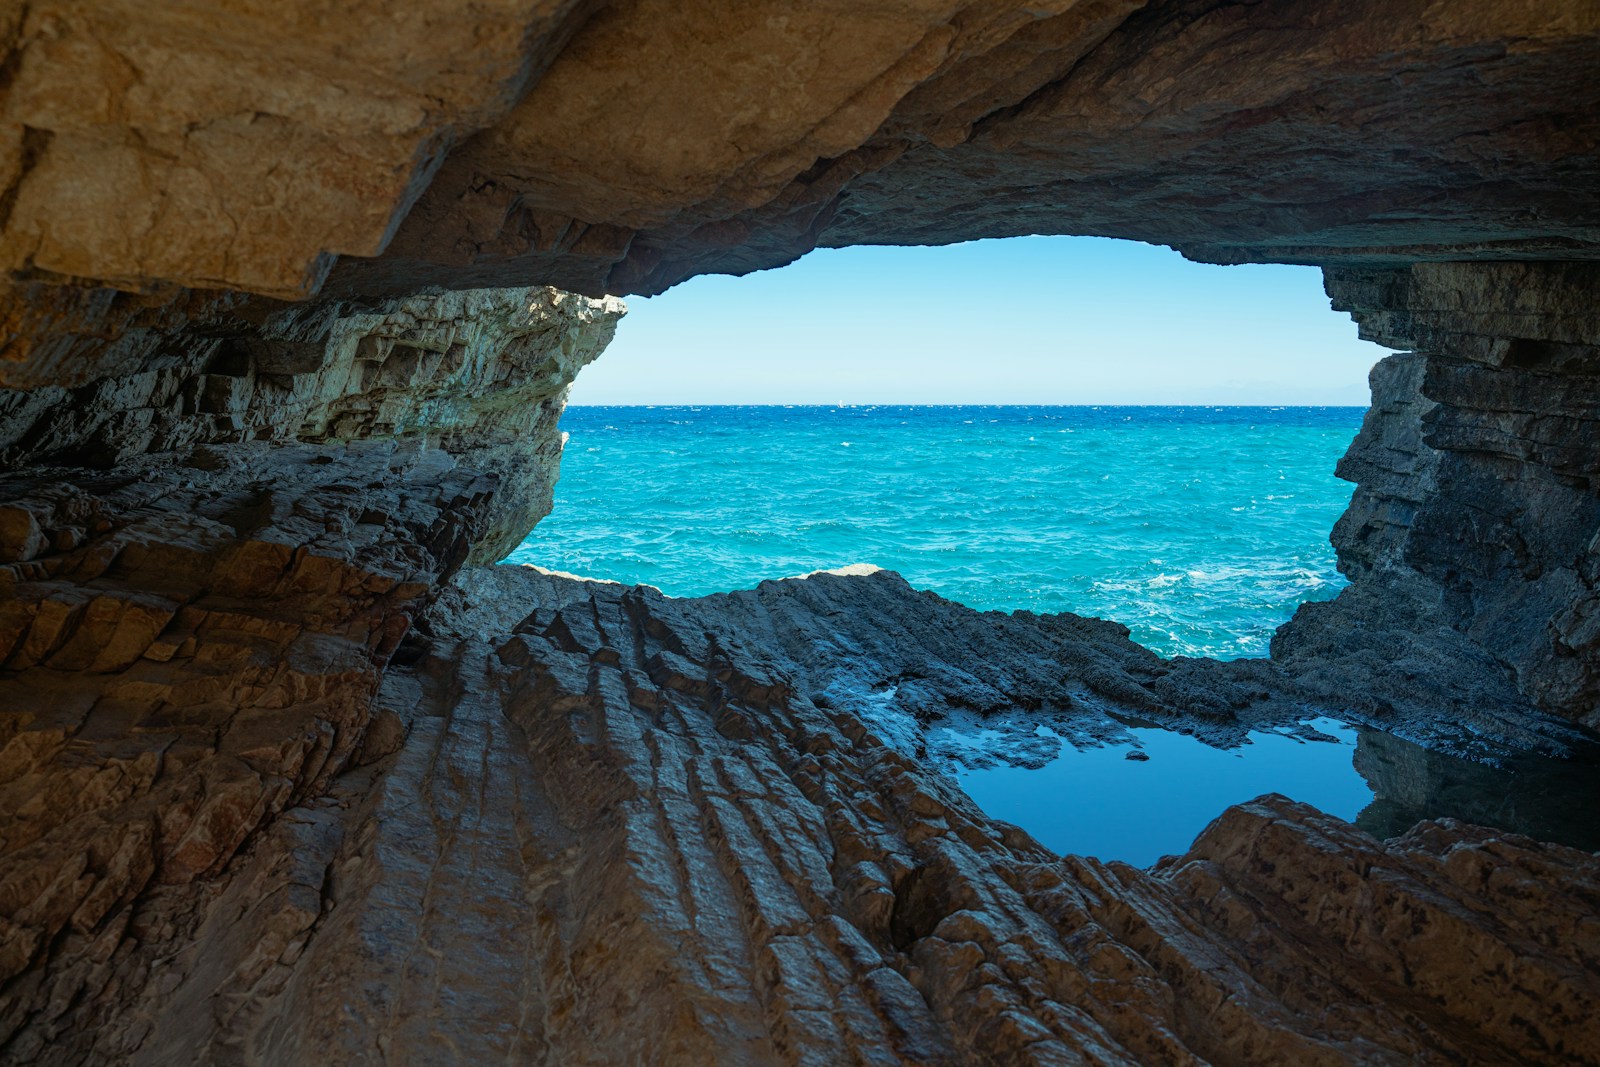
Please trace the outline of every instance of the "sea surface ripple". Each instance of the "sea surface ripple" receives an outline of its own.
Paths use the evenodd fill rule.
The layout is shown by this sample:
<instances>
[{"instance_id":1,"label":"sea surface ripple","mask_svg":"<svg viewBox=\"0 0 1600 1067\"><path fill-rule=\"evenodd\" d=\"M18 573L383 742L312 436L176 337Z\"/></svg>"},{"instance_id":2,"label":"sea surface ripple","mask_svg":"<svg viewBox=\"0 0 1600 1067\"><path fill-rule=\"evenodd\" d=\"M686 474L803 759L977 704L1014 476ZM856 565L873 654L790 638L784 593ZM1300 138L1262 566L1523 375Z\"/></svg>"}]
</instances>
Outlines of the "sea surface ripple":
<instances>
[{"instance_id":1,"label":"sea surface ripple","mask_svg":"<svg viewBox=\"0 0 1600 1067\"><path fill-rule=\"evenodd\" d=\"M659 588L670 595L691 596L749 587L761 580L863 561L898 571L913 584L976 608L1099 615L1127 624L1136 639L1165 655L1264 656L1272 632L1304 601L1332 598L1344 584L1327 538L1352 492L1332 471L1360 424L1363 408L940 406L841 406L571 407L561 421L569 435L554 510L508 560Z\"/></svg>"}]
</instances>

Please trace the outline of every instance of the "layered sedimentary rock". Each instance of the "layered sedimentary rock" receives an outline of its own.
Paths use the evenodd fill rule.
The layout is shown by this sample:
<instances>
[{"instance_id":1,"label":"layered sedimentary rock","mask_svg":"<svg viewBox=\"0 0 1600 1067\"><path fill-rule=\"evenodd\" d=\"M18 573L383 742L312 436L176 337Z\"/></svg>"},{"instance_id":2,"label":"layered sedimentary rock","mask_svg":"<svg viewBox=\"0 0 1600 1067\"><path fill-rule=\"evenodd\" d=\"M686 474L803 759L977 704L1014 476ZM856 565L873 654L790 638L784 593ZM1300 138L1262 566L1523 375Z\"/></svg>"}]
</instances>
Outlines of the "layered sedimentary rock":
<instances>
[{"instance_id":1,"label":"layered sedimentary rock","mask_svg":"<svg viewBox=\"0 0 1600 1067\"><path fill-rule=\"evenodd\" d=\"M556 293L511 291L277 310L256 333L198 320L178 344L139 346L145 370L64 393L7 446L45 466L7 475L3 685L23 712L5 718L2 1049L18 1062L524 1059L795 1062L1356 1061L1580 1062L1588 1058L1597 944L1583 918L1600 890L1592 856L1487 830L1437 823L1389 845L1280 799L1228 813L1189 853L1150 872L1047 854L1023 832L982 816L943 775L932 721L1008 724L1021 758L1038 721L1090 744L1132 715L1224 743L1322 711L1409 732L1432 743L1566 751L1580 740L1534 712L1486 656L1484 671L1411 687L1345 686L1331 704L1322 663L1161 661L1106 621L970 612L879 572L765 584L754 592L690 602L504 567L450 575L530 519L525 494L490 468L559 452L553 416L566 381L610 334L616 307ZM65 465L114 448L111 470ZM1483 702L1495 677L1509 695Z\"/></svg>"},{"instance_id":2,"label":"layered sedimentary rock","mask_svg":"<svg viewBox=\"0 0 1600 1067\"><path fill-rule=\"evenodd\" d=\"M259 308L260 316L240 314L251 307L216 297L200 302L201 313L162 327L167 308L152 329L139 320L145 306L126 307L104 290L98 319L83 315L0 377L0 463L113 466L145 457L211 444L384 440L429 444L498 479L496 529L477 539L474 558L482 563L504 556L549 509L561 446L556 426L569 382L609 342L623 307L616 300L591 300L544 287L435 293L363 304L331 301ZM18 514L5 524L9 561L18 561L16 538L42 537L43 526ZM76 377L63 384L43 384L68 355L89 349L96 357L77 360Z\"/></svg>"},{"instance_id":3,"label":"layered sedimentary rock","mask_svg":"<svg viewBox=\"0 0 1600 1067\"><path fill-rule=\"evenodd\" d=\"M1600 876L1594 855L1446 820L1406 831L1447 779L1445 752L1510 761L1575 753L1599 695L1595 268L1600 238L1600 11L1585 3L1126 0L795 6L620 1L310 8L40 1L0 11L0 523L0 1057L21 1062L627 1062L1595 1062ZM1023 232L1093 233L1169 242L1200 258L1329 264L1329 292L1377 341L1411 351L1376 372L1374 410L1341 470L1359 489L1334 538L1352 585L1335 603L1305 608L1262 662L1162 661L1099 620L971 613L882 574L824 575L698 601L467 563L495 560L549 509L565 384L608 340L620 307L554 290L655 292L697 272L756 270L826 244L948 241ZM935 720L993 727L1025 762L1039 721L1093 744L1133 715L1222 743L1320 711L1371 725L1359 760L1383 801L1362 817L1387 843L1279 798L1229 810L1192 847L1149 871L1049 854L1018 829L984 817L942 774ZM1453 810L1545 834L1557 821L1492 810L1471 792Z\"/></svg>"},{"instance_id":4,"label":"layered sedimentary rock","mask_svg":"<svg viewBox=\"0 0 1600 1067\"><path fill-rule=\"evenodd\" d=\"M1329 696L1328 663L1160 661L1111 622L970 612L880 573L768 583L754 592L690 602L503 567L449 576L529 513L471 448L530 463L560 440L541 410L610 331L616 308L578 298L522 292L443 296L378 308L278 311L272 336L226 333L118 383L140 399L219 396L224 412L157 403L104 438L104 381L51 404L59 448L28 432L9 446L63 464L90 440L128 443L113 470L58 466L8 475L4 686L25 712L5 719L2 1046L19 1062L405 1060L900 1062L1581 1062L1591 1057L1596 942L1586 918L1600 889L1594 857L1493 831L1433 823L1389 845L1280 799L1229 812L1185 855L1149 871L1049 855L1021 831L984 817L943 775L927 723L964 718L1028 735L1039 721L1090 744L1131 715L1225 742L1323 710L1453 745L1463 738L1562 752L1578 740L1536 714L1495 661L1398 690L1379 677ZM311 363L255 441L245 418L294 352ZM522 388L514 435L492 401ZM1402 394L1384 410L1422 410Z\"/></svg>"},{"instance_id":5,"label":"layered sedimentary rock","mask_svg":"<svg viewBox=\"0 0 1600 1067\"><path fill-rule=\"evenodd\" d=\"M261 833L221 880L132 894L131 919L71 998L41 998L11 1047L49 1060L126 1057L132 1062L473 1062L505 1058L556 1062L1415 1063L1584 1062L1600 1054L1590 1022L1600 1001L1591 913L1600 889L1600 864L1592 855L1455 824L1427 824L1388 845L1280 797L1228 811L1184 854L1146 871L1047 853L1020 829L988 819L914 751L915 715L854 686L870 671L903 667L872 649L824 660L811 645L832 612L860 616L841 644L897 618L923 636L930 674L943 629L982 633L984 616L911 590L894 575L816 576L695 602L521 571L470 577L434 612L432 636L414 639L375 695L388 757L344 775ZM1111 661L1137 654L1113 628L1064 616L1013 657L1012 700L1032 694L1068 717L1091 717L1025 674L1041 650L1080 664L1072 685L1113 707ZM942 667L972 677L949 707L976 700L1005 673L980 649Z\"/></svg>"},{"instance_id":6,"label":"layered sedimentary rock","mask_svg":"<svg viewBox=\"0 0 1600 1067\"><path fill-rule=\"evenodd\" d=\"M1353 313L1367 337L1412 353L1380 363L1373 376L1373 407L1339 474L1359 485L1350 508L1333 531L1341 567L1356 583L1331 605L1308 605L1274 643L1275 656L1345 661L1347 678L1392 673L1395 648L1410 647L1441 665L1432 674L1468 674L1459 666L1492 661L1526 701L1592 726L1600 724L1600 380L1599 271L1587 264L1422 264L1397 270L1328 271L1328 287L1336 305ZM1476 698L1505 704L1505 696L1489 691Z\"/></svg>"},{"instance_id":7,"label":"layered sedimentary rock","mask_svg":"<svg viewBox=\"0 0 1600 1067\"><path fill-rule=\"evenodd\" d=\"M74 388L7 393L0 514L0 833L5 859L0 877L0 1043L9 1058L33 1059L63 1032L62 1010L77 998L145 979L159 946L180 935L184 910L218 887L208 882L287 808L317 801L343 771L391 751L402 734L371 702L390 658L450 573L471 558L495 555L547 511L561 442L555 426L568 381L609 339L619 307L551 291L514 289L418 297L360 310L346 306L288 309L248 335L204 321L143 350L139 370Z\"/></svg>"}]
</instances>

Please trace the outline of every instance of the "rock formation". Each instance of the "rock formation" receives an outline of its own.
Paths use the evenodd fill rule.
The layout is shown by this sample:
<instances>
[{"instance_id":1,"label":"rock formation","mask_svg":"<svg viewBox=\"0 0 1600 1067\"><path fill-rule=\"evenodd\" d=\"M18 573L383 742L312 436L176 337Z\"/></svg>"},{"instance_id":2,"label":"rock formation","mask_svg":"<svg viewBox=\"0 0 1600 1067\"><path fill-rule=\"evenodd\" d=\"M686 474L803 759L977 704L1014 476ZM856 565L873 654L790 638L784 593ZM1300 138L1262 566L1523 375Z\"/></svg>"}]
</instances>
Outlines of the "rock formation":
<instances>
[{"instance_id":1,"label":"rock formation","mask_svg":"<svg viewBox=\"0 0 1600 1067\"><path fill-rule=\"evenodd\" d=\"M0 350L0 1057L9 1062L413 1062L1596 1063L1600 874L1594 855L1508 832L1561 833L1535 804L1507 814L1450 784L1445 761L1557 759L1588 783L1600 680L1600 316L1599 10L1580 2L1072 0L769 6L645 0L352 6L336 20L297 2L255 7L39 0L0 11ZM1404 351L1374 371L1374 408L1340 470L1358 489L1333 538L1352 586L1281 630L1269 662L1162 661L1101 620L969 612L882 574L819 575L695 602L491 564L549 510L566 383L606 345L622 308L600 293L655 292L697 272L758 270L827 244L946 241L1027 232L1091 233L1161 241L1208 260L1314 262L1367 336ZM974 808L947 776L931 722L983 722L1022 754L1038 720L1088 744L1135 716L1222 743L1320 711L1370 726L1359 761L1381 796L1359 830L1277 797L1228 810L1184 854L1147 871L1049 852ZM1505 829L1417 819L1442 789L1456 812Z\"/></svg>"},{"instance_id":2,"label":"rock formation","mask_svg":"<svg viewBox=\"0 0 1600 1067\"><path fill-rule=\"evenodd\" d=\"M315 290L330 272L338 292L407 294L424 285L501 286L537 281L585 292L656 292L694 273L773 267L823 243L936 242L1024 233L1092 233L1171 243L1203 258L1327 263L1470 258L1592 258L1600 244L1600 217L1590 191L1600 184L1600 89L1592 75L1600 12L1578 0L1269 0L1050 0L1025 6L994 0L767 6L657 0L572 0L406 8L368 2L332 24L301 2L218 16L178 5L37 0L0 20L9 61L0 251L6 270L134 285L155 281L291 297Z\"/></svg>"},{"instance_id":3,"label":"rock formation","mask_svg":"<svg viewBox=\"0 0 1600 1067\"><path fill-rule=\"evenodd\" d=\"M90 812L21 810L23 828L58 819L24 859L95 857L95 832L136 846L53 874L25 919L63 923L48 958L12 985L11 1051L18 1059L177 1062L479 1061L505 1057L553 1062L1485 1062L1585 1062L1600 1054L1590 1022L1600 999L1590 915L1600 888L1600 860L1581 852L1451 823L1428 823L1388 845L1280 797L1228 811L1188 852L1148 871L1049 854L1019 829L987 818L915 752L915 732L937 691L954 711L997 698L1088 723L1106 706L1149 711L1153 692L1114 665L1148 657L1107 624L1067 617L1032 621L1034 641L998 664L988 648L940 664L953 632L984 636L991 618L914 591L893 575L817 576L696 602L510 568L459 580L378 682L366 723L312 703L235 713L213 751L196 742L205 709L115 736L119 789L87 789ZM321 677L284 679L298 690L371 693L360 648L342 662L324 651ZM909 647L927 675L903 708L873 698L873 672L906 670ZM189 661L225 662L226 630L201 618ZM200 808L176 834L165 828L184 784ZM380 600L354 630L405 610ZM1060 668L1072 660L1077 701L1061 690ZM146 836L118 834L118 820L143 818ZM1221 729L1238 718L1216 706L1207 717ZM840 646L832 657L817 653L819 631ZM294 642L328 649L330 638L301 633ZM340 666L365 684L327 684ZM205 878L248 838L221 878ZM1210 686L1247 709L1249 693Z\"/></svg>"},{"instance_id":4,"label":"rock formation","mask_svg":"<svg viewBox=\"0 0 1600 1067\"><path fill-rule=\"evenodd\" d=\"M289 309L255 332L229 336L213 323L147 351L139 370L72 388L12 393L4 440L8 456L54 462L0 475L0 661L6 697L0 732L0 825L6 860L0 879L0 973L8 983L0 1009L1 1048L28 1060L59 1032L58 1006L106 985L117 947L160 942L150 928L128 933L137 900L198 892L196 879L220 870L283 810L322 797L344 771L393 751L401 736L397 719L374 714L373 696L394 653L443 580L469 559L501 553L548 510L560 445L555 426L568 381L609 339L619 307L542 289L421 296L370 309ZM99 469L63 466L93 456Z\"/></svg>"},{"instance_id":5,"label":"rock formation","mask_svg":"<svg viewBox=\"0 0 1600 1067\"><path fill-rule=\"evenodd\" d=\"M1356 584L1331 605L1310 605L1275 639L1274 656L1292 661L1302 654L1343 663L1368 679L1391 663L1396 642L1455 662L1494 660L1528 701L1591 726L1600 725L1600 409L1600 317L1594 302L1600 271L1590 264L1421 264L1398 270L1330 270L1327 287L1336 305L1355 314L1365 337L1414 353L1380 363L1373 376L1373 408L1339 473L1359 486L1333 537L1342 569Z\"/></svg>"}]
</instances>

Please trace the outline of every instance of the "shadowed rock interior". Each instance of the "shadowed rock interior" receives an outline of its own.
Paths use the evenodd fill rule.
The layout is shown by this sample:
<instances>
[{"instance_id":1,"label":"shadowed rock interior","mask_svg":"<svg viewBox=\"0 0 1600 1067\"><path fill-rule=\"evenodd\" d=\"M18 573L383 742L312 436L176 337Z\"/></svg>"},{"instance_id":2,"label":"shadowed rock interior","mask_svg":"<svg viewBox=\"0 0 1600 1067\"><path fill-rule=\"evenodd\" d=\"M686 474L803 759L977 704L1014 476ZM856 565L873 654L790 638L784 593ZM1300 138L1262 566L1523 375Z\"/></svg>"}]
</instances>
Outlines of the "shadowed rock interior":
<instances>
[{"instance_id":1,"label":"shadowed rock interior","mask_svg":"<svg viewBox=\"0 0 1600 1067\"><path fill-rule=\"evenodd\" d=\"M1370 746L1364 769L1395 780L1389 841L1270 795L1224 812L1185 853L1146 869L1048 853L1019 828L986 817L918 752L921 727L943 715L1043 714L1090 737L1107 716L1137 715L1221 744L1319 712L1482 761L1587 753L1600 718L1600 79L1600 8L1581 2L1079 0L780 5L645 0L351 5L337 17L296 2L261 7L38 0L0 14L0 255L5 268L0 389L0 1056L10 1062L1250 1063L1580 1063L1600 1061L1600 865L1593 854L1449 819L1408 826L1406 789L1427 787L1428 761ZM882 573L822 574L694 600L493 564L549 510L567 385L610 341L626 293L654 293L696 273L770 268L821 245L931 243L1032 232L1098 234L1168 243L1201 260L1319 264L1334 305L1396 354L1373 371L1373 408L1339 470L1357 489L1332 538L1350 585L1334 602L1304 606L1261 661L1160 660L1106 620L971 612ZM895 729L874 711L894 686Z\"/></svg>"}]
</instances>

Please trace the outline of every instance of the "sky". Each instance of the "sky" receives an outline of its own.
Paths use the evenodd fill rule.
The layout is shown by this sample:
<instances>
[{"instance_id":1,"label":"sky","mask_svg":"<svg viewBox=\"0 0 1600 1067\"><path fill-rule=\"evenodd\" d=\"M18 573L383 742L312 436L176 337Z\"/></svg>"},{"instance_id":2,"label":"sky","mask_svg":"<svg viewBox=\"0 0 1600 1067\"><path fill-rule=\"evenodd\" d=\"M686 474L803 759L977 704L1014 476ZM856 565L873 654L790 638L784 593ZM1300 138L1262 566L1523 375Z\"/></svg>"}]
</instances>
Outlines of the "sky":
<instances>
[{"instance_id":1,"label":"sky","mask_svg":"<svg viewBox=\"0 0 1600 1067\"><path fill-rule=\"evenodd\" d=\"M1367 404L1367 371L1387 350L1360 340L1349 316L1330 310L1318 268L1270 265L1218 266L1191 263L1168 248L1100 238L1023 236L938 247L866 247L815 251L788 266L740 277L697 276L655 298L633 298L610 348L578 377L570 398L573 404Z\"/></svg>"}]
</instances>

